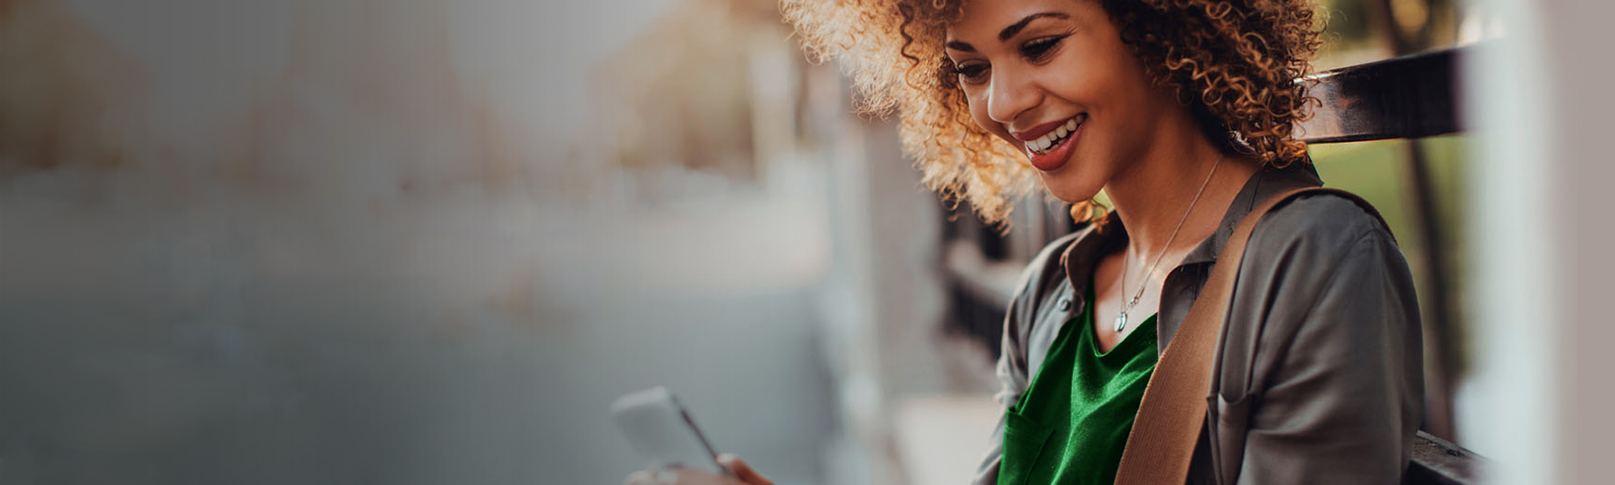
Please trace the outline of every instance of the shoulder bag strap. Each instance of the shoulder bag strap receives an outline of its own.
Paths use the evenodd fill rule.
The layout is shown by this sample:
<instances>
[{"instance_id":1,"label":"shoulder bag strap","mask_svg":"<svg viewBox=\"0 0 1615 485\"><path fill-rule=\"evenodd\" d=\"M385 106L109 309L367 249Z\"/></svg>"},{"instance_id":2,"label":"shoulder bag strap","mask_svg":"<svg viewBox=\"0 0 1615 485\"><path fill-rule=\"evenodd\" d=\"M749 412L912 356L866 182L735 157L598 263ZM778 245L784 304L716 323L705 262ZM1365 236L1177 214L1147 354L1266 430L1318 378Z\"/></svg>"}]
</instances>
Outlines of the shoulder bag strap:
<instances>
[{"instance_id":1,"label":"shoulder bag strap","mask_svg":"<svg viewBox=\"0 0 1615 485\"><path fill-rule=\"evenodd\" d=\"M1310 187L1287 191L1272 197L1250 212L1237 227L1222 250L1205 285L1160 358L1148 383L1121 459L1115 483L1121 485L1185 484L1194 450L1206 418L1212 368L1222 325L1227 315L1235 283L1248 241L1259 220L1273 209L1299 195L1327 193L1342 196L1357 203L1376 218L1381 218L1374 208L1356 195L1337 189Z\"/></svg>"}]
</instances>

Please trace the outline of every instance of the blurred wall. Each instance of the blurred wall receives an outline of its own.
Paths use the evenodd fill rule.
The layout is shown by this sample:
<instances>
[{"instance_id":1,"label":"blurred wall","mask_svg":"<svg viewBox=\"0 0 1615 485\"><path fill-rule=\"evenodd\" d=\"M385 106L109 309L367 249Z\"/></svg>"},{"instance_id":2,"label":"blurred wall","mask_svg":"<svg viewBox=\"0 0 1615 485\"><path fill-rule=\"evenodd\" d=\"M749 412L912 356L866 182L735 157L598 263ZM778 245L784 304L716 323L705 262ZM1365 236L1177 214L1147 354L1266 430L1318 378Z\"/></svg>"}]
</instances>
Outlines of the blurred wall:
<instances>
[{"instance_id":1,"label":"blurred wall","mask_svg":"<svg viewBox=\"0 0 1615 485\"><path fill-rule=\"evenodd\" d=\"M661 383L679 392L718 447L741 453L787 484L819 481L822 447L836 426L833 389L824 365L819 292L831 252L824 168L783 159L773 180L738 181L687 170L628 175L606 155L587 88L592 62L630 46L636 34L675 5L658 1L573 2L293 0L259 2L0 0L0 483L616 483L640 464L609 421L605 406L622 393ZM645 198L637 189L681 185L671 198Z\"/></svg>"},{"instance_id":2,"label":"blurred wall","mask_svg":"<svg viewBox=\"0 0 1615 485\"><path fill-rule=\"evenodd\" d=\"M1609 410L1615 406L1615 388L1606 371L1615 366L1615 356L1605 347L1614 339L1607 304L1615 262L1608 252L1614 240L1607 209L1615 204L1608 186L1613 174L1606 140L1615 98L1605 86L1614 72L1605 60L1612 35L1605 24L1615 13L1615 5L1596 1L1493 0L1479 3L1504 20L1506 38L1480 54L1465 72L1474 83L1467 99L1477 125L1478 160L1470 216L1487 222L1474 224L1470 236L1476 242L1474 308L1479 354L1475 378L1481 397L1468 417L1476 430L1471 446L1496 458L1490 483L1608 483L1608 458L1615 429Z\"/></svg>"}]
</instances>

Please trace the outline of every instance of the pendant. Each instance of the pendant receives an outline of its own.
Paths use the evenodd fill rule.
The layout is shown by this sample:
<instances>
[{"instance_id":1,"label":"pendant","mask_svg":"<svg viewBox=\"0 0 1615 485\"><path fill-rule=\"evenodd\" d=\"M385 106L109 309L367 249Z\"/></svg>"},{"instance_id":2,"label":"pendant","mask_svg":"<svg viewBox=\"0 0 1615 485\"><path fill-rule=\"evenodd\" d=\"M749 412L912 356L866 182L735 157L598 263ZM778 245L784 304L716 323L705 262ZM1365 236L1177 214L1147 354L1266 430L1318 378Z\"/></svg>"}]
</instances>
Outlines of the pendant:
<instances>
[{"instance_id":1,"label":"pendant","mask_svg":"<svg viewBox=\"0 0 1615 485\"><path fill-rule=\"evenodd\" d=\"M1123 311L1118 314L1115 321L1114 327L1115 331L1119 333L1123 331L1126 326L1127 322L1127 312Z\"/></svg>"}]
</instances>

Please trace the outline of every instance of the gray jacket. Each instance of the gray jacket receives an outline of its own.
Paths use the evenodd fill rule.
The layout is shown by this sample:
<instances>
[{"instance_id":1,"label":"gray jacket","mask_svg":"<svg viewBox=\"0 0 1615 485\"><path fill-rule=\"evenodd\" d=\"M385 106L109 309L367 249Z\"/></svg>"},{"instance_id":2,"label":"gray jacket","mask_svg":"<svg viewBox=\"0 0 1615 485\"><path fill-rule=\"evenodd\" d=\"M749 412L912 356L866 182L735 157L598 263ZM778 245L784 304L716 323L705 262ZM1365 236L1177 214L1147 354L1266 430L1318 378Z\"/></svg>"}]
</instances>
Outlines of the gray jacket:
<instances>
[{"instance_id":1,"label":"gray jacket","mask_svg":"<svg viewBox=\"0 0 1615 485\"><path fill-rule=\"evenodd\" d=\"M1346 199L1325 195L1304 196L1269 213L1255 229L1242 262L1207 398L1210 403L1188 483L1259 484L1398 483L1408 463L1412 440L1421 423L1423 390L1421 328L1413 281L1406 264L1390 233L1376 218ZM1102 235L1087 226L1046 246L1027 269L1008 311L997 372L1002 387L995 399L1006 408L1014 404L1043 360L1062 325L1085 308L1084 287L1097 257L1126 242L1125 229L1116 223ZM1165 350L1204 283L1230 233L1255 204L1288 188L1322 185L1312 166L1297 163L1286 169L1266 169L1252 176L1227 210L1218 231L1195 247L1165 279L1158 316L1158 349ZM996 484L1004 430L1002 417L974 484Z\"/></svg>"}]
</instances>

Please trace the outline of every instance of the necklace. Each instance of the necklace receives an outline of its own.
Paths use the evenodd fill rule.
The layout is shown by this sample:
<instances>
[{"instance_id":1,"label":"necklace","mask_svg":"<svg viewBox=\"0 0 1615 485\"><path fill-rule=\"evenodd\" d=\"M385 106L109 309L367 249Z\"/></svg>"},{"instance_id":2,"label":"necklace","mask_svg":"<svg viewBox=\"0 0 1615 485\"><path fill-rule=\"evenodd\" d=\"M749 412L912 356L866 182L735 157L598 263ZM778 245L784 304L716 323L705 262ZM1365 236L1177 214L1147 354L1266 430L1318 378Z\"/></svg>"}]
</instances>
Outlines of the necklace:
<instances>
[{"instance_id":1,"label":"necklace","mask_svg":"<svg viewBox=\"0 0 1615 485\"><path fill-rule=\"evenodd\" d=\"M1128 322L1128 315L1138 302L1149 283L1150 277L1166 254L1179 231L1206 188L1224 157L1220 155L1195 195L1153 263L1149 267L1145 273L1144 281L1132 297L1118 314L1115 320L1114 328L1117 333L1123 332ZM1130 252L1124 252L1124 264L1121 277L1121 287L1125 292L1128 262L1130 258Z\"/></svg>"}]
</instances>

